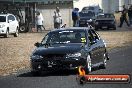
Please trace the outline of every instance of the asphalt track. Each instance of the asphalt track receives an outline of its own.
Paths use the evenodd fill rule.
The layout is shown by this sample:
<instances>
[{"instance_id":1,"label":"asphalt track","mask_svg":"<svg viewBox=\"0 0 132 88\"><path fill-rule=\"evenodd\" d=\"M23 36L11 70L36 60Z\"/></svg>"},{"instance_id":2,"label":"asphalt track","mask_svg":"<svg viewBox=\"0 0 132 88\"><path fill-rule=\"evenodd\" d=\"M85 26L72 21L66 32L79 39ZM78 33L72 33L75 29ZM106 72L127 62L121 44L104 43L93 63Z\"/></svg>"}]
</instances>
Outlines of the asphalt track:
<instances>
[{"instance_id":1,"label":"asphalt track","mask_svg":"<svg viewBox=\"0 0 132 88\"><path fill-rule=\"evenodd\" d=\"M76 71L63 71L49 72L40 76L33 76L30 71L25 71L23 70L16 75L12 75L3 77L0 77L0 88L132 88L132 80L130 83L126 84L93 84L89 84L79 85L76 80ZM96 70L91 73L92 74L130 74L131 80L132 78L132 46L127 46L129 47L118 48L114 49L109 52L110 56L110 60L107 63L107 68L105 69Z\"/></svg>"}]
</instances>

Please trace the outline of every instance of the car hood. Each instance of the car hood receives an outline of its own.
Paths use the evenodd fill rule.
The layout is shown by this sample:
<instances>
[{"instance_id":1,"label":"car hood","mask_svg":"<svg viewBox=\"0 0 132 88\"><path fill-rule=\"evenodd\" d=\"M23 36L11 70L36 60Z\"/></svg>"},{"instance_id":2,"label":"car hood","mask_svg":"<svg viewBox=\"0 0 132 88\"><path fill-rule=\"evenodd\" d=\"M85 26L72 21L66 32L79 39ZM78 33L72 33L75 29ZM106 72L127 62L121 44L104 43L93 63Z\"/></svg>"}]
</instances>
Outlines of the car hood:
<instances>
[{"instance_id":1,"label":"car hood","mask_svg":"<svg viewBox=\"0 0 132 88\"><path fill-rule=\"evenodd\" d=\"M44 47L46 46L43 46L36 48L34 52L32 53L35 55L40 55L44 56L42 55L53 54L66 54L71 53L78 52L83 48L84 44L80 43L78 44L55 44L50 46L46 48Z\"/></svg>"}]
</instances>

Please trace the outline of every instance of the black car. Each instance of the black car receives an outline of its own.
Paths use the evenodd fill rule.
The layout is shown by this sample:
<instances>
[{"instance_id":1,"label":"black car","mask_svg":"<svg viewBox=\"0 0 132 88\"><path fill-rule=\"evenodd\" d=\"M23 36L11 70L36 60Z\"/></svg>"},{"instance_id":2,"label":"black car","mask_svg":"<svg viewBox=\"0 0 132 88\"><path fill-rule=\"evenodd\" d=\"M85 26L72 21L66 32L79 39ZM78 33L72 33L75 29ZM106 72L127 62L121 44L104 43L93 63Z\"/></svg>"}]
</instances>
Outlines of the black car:
<instances>
[{"instance_id":1,"label":"black car","mask_svg":"<svg viewBox=\"0 0 132 88\"><path fill-rule=\"evenodd\" d=\"M83 11L79 13L80 18L79 23L79 27L88 27L88 23L89 24L94 27L95 15L95 13L90 11L86 12L88 11Z\"/></svg>"},{"instance_id":2,"label":"black car","mask_svg":"<svg viewBox=\"0 0 132 88\"><path fill-rule=\"evenodd\" d=\"M114 14L110 13L105 13L103 14L99 14L96 19L95 24L95 30L102 29L108 29L112 28L112 29L116 30L116 22Z\"/></svg>"},{"instance_id":3,"label":"black car","mask_svg":"<svg viewBox=\"0 0 132 88\"><path fill-rule=\"evenodd\" d=\"M80 67L78 66L82 66L85 68L86 72L87 73L91 72L91 68L99 66L105 68L106 64L106 60L109 59L105 44L104 43L104 42L99 36L93 29L84 28L80 27L74 27L70 28L67 28L59 30L53 30L46 34L46 36L42 39L41 43L35 43L36 48L37 47L33 52L31 56L31 64L33 73L38 73L38 72L55 70L62 69L74 69Z\"/></svg>"}]
</instances>

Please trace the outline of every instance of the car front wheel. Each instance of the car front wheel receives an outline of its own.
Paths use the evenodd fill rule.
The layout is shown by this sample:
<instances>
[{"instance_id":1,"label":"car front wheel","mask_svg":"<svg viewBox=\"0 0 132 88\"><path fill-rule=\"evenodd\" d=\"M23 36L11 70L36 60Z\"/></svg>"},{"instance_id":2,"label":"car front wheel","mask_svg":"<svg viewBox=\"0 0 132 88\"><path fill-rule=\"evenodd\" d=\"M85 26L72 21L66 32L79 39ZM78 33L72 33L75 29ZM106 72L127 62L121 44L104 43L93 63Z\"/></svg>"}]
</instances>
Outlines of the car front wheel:
<instances>
[{"instance_id":1,"label":"car front wheel","mask_svg":"<svg viewBox=\"0 0 132 88\"><path fill-rule=\"evenodd\" d=\"M101 66L102 69L106 69L106 66L107 58L106 54L104 54L103 63Z\"/></svg>"},{"instance_id":2,"label":"car front wheel","mask_svg":"<svg viewBox=\"0 0 132 88\"><path fill-rule=\"evenodd\" d=\"M19 33L19 31L17 27L15 34L14 33L14 37L18 37Z\"/></svg>"},{"instance_id":3,"label":"car front wheel","mask_svg":"<svg viewBox=\"0 0 132 88\"><path fill-rule=\"evenodd\" d=\"M90 73L92 69L91 58L89 54L87 57L87 59L85 69L86 74Z\"/></svg>"},{"instance_id":4,"label":"car front wheel","mask_svg":"<svg viewBox=\"0 0 132 88\"><path fill-rule=\"evenodd\" d=\"M5 36L3 37L8 38L9 36L9 30L7 30Z\"/></svg>"}]
</instances>

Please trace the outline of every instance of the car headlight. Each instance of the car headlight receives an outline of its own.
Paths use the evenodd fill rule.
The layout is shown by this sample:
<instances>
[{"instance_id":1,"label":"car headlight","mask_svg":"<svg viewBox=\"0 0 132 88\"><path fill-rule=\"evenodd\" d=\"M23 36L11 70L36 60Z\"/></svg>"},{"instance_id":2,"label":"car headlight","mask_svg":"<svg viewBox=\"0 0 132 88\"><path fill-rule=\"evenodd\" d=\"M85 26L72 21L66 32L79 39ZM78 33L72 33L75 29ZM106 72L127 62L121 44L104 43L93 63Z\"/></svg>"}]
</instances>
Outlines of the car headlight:
<instances>
[{"instance_id":1,"label":"car headlight","mask_svg":"<svg viewBox=\"0 0 132 88\"><path fill-rule=\"evenodd\" d=\"M1 26L0 24L0 28L6 27L5 26L3 23Z\"/></svg>"},{"instance_id":2,"label":"car headlight","mask_svg":"<svg viewBox=\"0 0 132 88\"><path fill-rule=\"evenodd\" d=\"M100 24L98 23L100 22L95 22L96 25Z\"/></svg>"},{"instance_id":3,"label":"car headlight","mask_svg":"<svg viewBox=\"0 0 132 88\"><path fill-rule=\"evenodd\" d=\"M66 55L67 59L69 57L80 57L81 55L81 53L76 53L72 54L68 54Z\"/></svg>"},{"instance_id":4,"label":"car headlight","mask_svg":"<svg viewBox=\"0 0 132 88\"><path fill-rule=\"evenodd\" d=\"M111 20L111 24L114 24L116 22L112 21Z\"/></svg>"},{"instance_id":5,"label":"car headlight","mask_svg":"<svg viewBox=\"0 0 132 88\"><path fill-rule=\"evenodd\" d=\"M87 20L87 22L92 22L92 19L88 19L90 20Z\"/></svg>"},{"instance_id":6,"label":"car headlight","mask_svg":"<svg viewBox=\"0 0 132 88\"><path fill-rule=\"evenodd\" d=\"M32 60L37 59L42 59L43 57L39 55L32 55L31 58Z\"/></svg>"}]
</instances>

